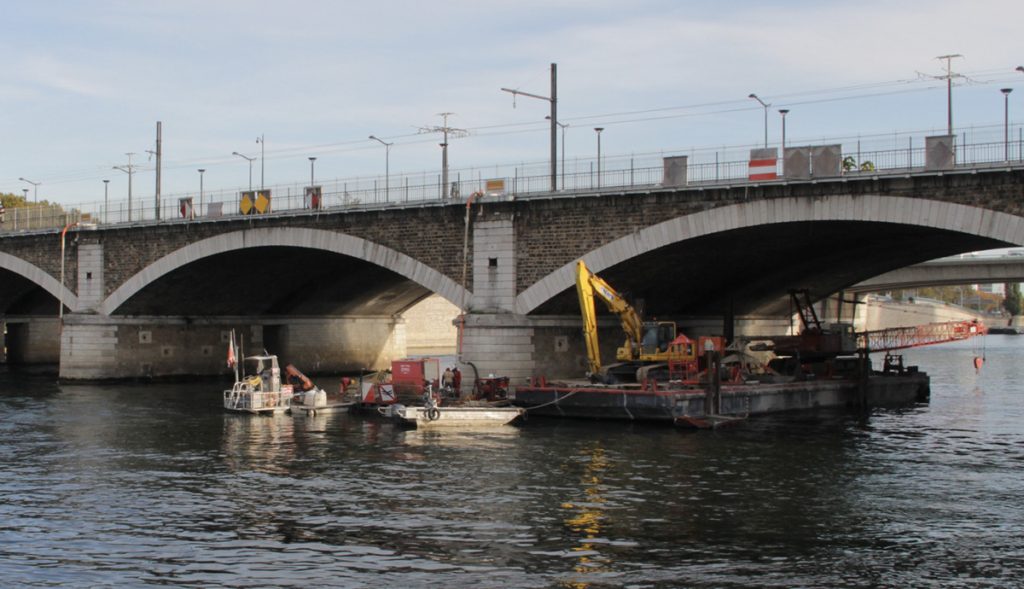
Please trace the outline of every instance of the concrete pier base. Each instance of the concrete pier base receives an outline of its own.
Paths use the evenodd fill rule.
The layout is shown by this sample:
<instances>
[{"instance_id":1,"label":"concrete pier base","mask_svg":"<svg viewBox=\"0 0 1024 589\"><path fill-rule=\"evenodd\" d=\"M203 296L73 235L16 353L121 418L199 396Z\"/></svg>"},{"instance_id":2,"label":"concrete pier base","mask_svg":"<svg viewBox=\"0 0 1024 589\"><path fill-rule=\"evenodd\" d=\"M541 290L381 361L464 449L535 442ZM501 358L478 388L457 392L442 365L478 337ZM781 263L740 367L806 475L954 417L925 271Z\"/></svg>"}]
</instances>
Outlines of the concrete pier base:
<instances>
[{"instance_id":1,"label":"concrete pier base","mask_svg":"<svg viewBox=\"0 0 1024 589\"><path fill-rule=\"evenodd\" d=\"M232 328L240 338L246 355L268 351L277 354L282 363L292 363L308 374L382 369L390 366L391 359L405 357L405 326L401 320L390 317L277 318L263 317L184 318L180 317L106 317L82 314L66 315L61 339L59 376L63 379L76 380L209 376L227 373L226 352Z\"/></svg>"},{"instance_id":2,"label":"concrete pier base","mask_svg":"<svg viewBox=\"0 0 1024 589\"><path fill-rule=\"evenodd\" d=\"M56 317L41 317L7 316L4 320L5 333L3 337L3 344L5 352L4 362L13 365L24 365L57 364L59 356L58 322Z\"/></svg>"}]
</instances>

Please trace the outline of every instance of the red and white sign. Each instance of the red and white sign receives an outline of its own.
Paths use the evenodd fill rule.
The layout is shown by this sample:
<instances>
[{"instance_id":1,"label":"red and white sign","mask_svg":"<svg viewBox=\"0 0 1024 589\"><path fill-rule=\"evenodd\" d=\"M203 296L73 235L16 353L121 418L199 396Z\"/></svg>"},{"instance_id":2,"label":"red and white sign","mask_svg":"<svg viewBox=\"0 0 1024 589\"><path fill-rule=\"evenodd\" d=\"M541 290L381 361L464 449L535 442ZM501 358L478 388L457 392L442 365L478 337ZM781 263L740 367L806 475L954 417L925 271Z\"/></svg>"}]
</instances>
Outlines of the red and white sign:
<instances>
[{"instance_id":1,"label":"red and white sign","mask_svg":"<svg viewBox=\"0 0 1024 589\"><path fill-rule=\"evenodd\" d=\"M750 155L748 177L750 181L772 180L777 178L777 152L776 148L760 148L751 150Z\"/></svg>"}]
</instances>

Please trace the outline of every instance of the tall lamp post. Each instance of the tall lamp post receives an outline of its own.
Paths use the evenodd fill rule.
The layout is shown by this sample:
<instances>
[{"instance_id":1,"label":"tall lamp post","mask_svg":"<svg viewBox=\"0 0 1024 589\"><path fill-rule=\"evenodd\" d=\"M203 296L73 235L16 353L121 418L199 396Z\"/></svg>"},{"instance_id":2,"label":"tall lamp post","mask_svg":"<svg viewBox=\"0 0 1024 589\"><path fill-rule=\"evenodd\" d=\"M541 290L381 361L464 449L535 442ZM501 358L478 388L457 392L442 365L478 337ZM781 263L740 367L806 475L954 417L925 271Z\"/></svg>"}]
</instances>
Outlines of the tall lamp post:
<instances>
[{"instance_id":1,"label":"tall lamp post","mask_svg":"<svg viewBox=\"0 0 1024 589\"><path fill-rule=\"evenodd\" d=\"M105 223L107 222L109 207L108 201L108 197L109 179L103 179L104 187L104 205L103 222Z\"/></svg>"},{"instance_id":2,"label":"tall lamp post","mask_svg":"<svg viewBox=\"0 0 1024 589\"><path fill-rule=\"evenodd\" d=\"M33 198L34 202L38 203L38 198L37 189L41 182L34 182L23 177L20 177L19 180L29 183L33 186ZM26 201L27 199L27 193L26 195Z\"/></svg>"},{"instance_id":3,"label":"tall lamp post","mask_svg":"<svg viewBox=\"0 0 1024 589\"><path fill-rule=\"evenodd\" d=\"M130 223L132 219L132 181L134 169L134 165L130 162L135 153L131 152L126 154L129 163L125 166L114 166L113 169L122 171L128 174L128 212L127 219Z\"/></svg>"},{"instance_id":4,"label":"tall lamp post","mask_svg":"<svg viewBox=\"0 0 1024 589\"><path fill-rule=\"evenodd\" d=\"M390 203L389 194L389 154L391 146L395 143L390 143L382 140L374 135L370 135L368 139L374 140L385 146L386 150L385 173L385 201Z\"/></svg>"},{"instance_id":5,"label":"tall lamp post","mask_svg":"<svg viewBox=\"0 0 1024 589\"><path fill-rule=\"evenodd\" d=\"M1006 162L1010 162L1009 151L1008 119L1008 95L1012 92L1012 88L1002 88L1001 91L1004 96L1004 159Z\"/></svg>"},{"instance_id":6,"label":"tall lamp post","mask_svg":"<svg viewBox=\"0 0 1024 589\"><path fill-rule=\"evenodd\" d=\"M556 123L561 129L561 178L562 190L565 191L565 131L571 125L568 123L561 123L556 121ZM546 116L545 119L550 119L550 116Z\"/></svg>"},{"instance_id":7,"label":"tall lamp post","mask_svg":"<svg viewBox=\"0 0 1024 589\"><path fill-rule=\"evenodd\" d=\"M233 155L243 158L249 162L249 191L252 191L252 162L257 158L253 157L249 157L245 155L238 152L232 152L232 156Z\"/></svg>"},{"instance_id":8,"label":"tall lamp post","mask_svg":"<svg viewBox=\"0 0 1024 589\"><path fill-rule=\"evenodd\" d=\"M781 128L782 132L781 139L782 155L784 158L786 143L786 115L790 112L789 109L778 109L781 116Z\"/></svg>"},{"instance_id":9,"label":"tall lamp post","mask_svg":"<svg viewBox=\"0 0 1024 589\"><path fill-rule=\"evenodd\" d=\"M754 93L751 93L747 98L754 99L761 104L764 110L764 147L767 148L768 146L768 137L767 126L768 110L771 105L768 103L766 103L761 99Z\"/></svg>"},{"instance_id":10,"label":"tall lamp post","mask_svg":"<svg viewBox=\"0 0 1024 589\"><path fill-rule=\"evenodd\" d=\"M261 164L261 191L265 188L264 182L265 176L264 177L265 163L265 139L263 133L255 140L261 147L261 154L260 158Z\"/></svg>"},{"instance_id":11,"label":"tall lamp post","mask_svg":"<svg viewBox=\"0 0 1024 589\"><path fill-rule=\"evenodd\" d=\"M601 188L601 134L604 129L603 127L595 127L594 129L596 133L597 139L597 188Z\"/></svg>"},{"instance_id":12,"label":"tall lamp post","mask_svg":"<svg viewBox=\"0 0 1024 589\"><path fill-rule=\"evenodd\" d=\"M317 157L313 156L308 157L310 164L310 185L311 187L315 185L314 165Z\"/></svg>"},{"instance_id":13,"label":"tall lamp post","mask_svg":"<svg viewBox=\"0 0 1024 589\"><path fill-rule=\"evenodd\" d=\"M514 97L520 95L532 98L548 101L551 106L551 112L548 118L551 120L550 131L550 188L553 193L557 190L556 177L557 179L557 165L556 161L557 147L557 63L551 63L550 78L550 96L544 96L507 88L501 88L501 90L513 94Z\"/></svg>"},{"instance_id":14,"label":"tall lamp post","mask_svg":"<svg viewBox=\"0 0 1024 589\"><path fill-rule=\"evenodd\" d=\"M207 169L197 169L200 176L200 193L199 214L202 215L204 199L204 174Z\"/></svg>"}]
</instances>

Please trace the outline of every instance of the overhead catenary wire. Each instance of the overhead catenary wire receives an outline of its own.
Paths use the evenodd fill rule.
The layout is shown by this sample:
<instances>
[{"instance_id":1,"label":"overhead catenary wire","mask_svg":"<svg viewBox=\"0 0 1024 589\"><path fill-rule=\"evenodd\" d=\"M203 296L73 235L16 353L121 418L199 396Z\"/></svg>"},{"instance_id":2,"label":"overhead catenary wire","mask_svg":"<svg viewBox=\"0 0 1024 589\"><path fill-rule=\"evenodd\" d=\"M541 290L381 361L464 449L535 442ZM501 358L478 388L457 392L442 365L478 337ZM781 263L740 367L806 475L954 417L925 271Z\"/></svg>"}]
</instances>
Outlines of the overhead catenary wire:
<instances>
[{"instance_id":1,"label":"overhead catenary wire","mask_svg":"<svg viewBox=\"0 0 1024 589\"><path fill-rule=\"evenodd\" d=\"M821 104L911 93L937 91L944 87L936 77L919 77L915 79L890 80L768 95L767 99L778 105L791 106ZM748 106L745 98L624 111L618 111L562 118L569 123L583 124L622 125L677 119L711 116L756 110L761 108ZM331 143L293 146L268 150L265 157L271 160L278 160L328 154L367 151L373 148L362 138ZM469 126L464 129L469 136L476 138L507 136L545 131L549 125L545 122L519 121L490 125ZM111 167L105 164L71 171L39 175L49 186L101 179ZM186 169L198 165L214 166L231 163L232 157L219 155L164 161L162 168L166 170ZM970 78L979 84L999 83L1017 79L1006 75L1010 68L993 68L956 75ZM418 130L410 133L390 135L384 138L395 143L395 148L433 142L434 138L425 138L422 132ZM138 172L152 171L152 166L138 166ZM879 92L862 92L887 88L896 89Z\"/></svg>"}]
</instances>

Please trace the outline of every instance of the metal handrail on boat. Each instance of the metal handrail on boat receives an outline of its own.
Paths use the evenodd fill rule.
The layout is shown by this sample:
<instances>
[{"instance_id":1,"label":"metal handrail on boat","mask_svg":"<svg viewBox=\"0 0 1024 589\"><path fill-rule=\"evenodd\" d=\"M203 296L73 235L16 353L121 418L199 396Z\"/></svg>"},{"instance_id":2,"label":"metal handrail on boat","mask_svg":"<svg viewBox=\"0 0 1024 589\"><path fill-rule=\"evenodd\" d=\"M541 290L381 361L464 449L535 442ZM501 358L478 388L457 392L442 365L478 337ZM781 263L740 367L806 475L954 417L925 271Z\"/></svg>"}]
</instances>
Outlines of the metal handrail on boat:
<instances>
[{"instance_id":1,"label":"metal handrail on boat","mask_svg":"<svg viewBox=\"0 0 1024 589\"><path fill-rule=\"evenodd\" d=\"M281 391L256 391L247 380L235 382L231 390L224 391L224 397L225 407L232 409L240 409L259 410L290 406L291 396Z\"/></svg>"}]
</instances>

